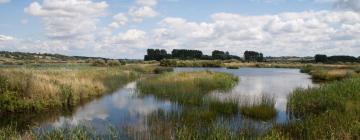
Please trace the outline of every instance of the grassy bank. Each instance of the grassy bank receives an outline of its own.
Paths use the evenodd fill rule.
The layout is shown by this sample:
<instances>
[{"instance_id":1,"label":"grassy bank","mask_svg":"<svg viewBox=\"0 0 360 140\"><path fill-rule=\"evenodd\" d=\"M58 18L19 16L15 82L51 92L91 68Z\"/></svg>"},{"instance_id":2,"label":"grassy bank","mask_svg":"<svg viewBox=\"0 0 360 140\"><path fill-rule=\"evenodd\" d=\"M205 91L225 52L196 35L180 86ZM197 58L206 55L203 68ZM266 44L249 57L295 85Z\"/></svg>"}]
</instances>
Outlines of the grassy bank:
<instances>
[{"instance_id":1,"label":"grassy bank","mask_svg":"<svg viewBox=\"0 0 360 140\"><path fill-rule=\"evenodd\" d=\"M137 85L139 91L143 94L149 94L154 95L159 98L169 99L170 100L182 104L197 105L202 104L203 100L203 96L208 93L215 90L228 90L232 88L237 82L238 78L232 75L223 73L212 72L208 71L202 72L178 73L167 73L154 77L153 77L139 81Z\"/></svg>"},{"instance_id":2,"label":"grassy bank","mask_svg":"<svg viewBox=\"0 0 360 140\"><path fill-rule=\"evenodd\" d=\"M14 112L22 112L46 110L52 108L64 108L76 105L83 101L108 93L115 90L121 86L135 79L139 75L135 72L121 70L118 68L102 68L88 67L86 68L73 69L59 68L6 68L0 70L0 105L1 103L0 111L1 113Z\"/></svg>"},{"instance_id":3,"label":"grassy bank","mask_svg":"<svg viewBox=\"0 0 360 140\"><path fill-rule=\"evenodd\" d=\"M352 79L347 79L342 81L338 81L326 84L318 88L302 89L297 90L289 97L288 108L289 112L294 118L301 119L292 123L276 127L273 132L280 134L285 137L296 139L345 139L343 140L360 139L360 78L354 78Z\"/></svg>"},{"instance_id":4,"label":"grassy bank","mask_svg":"<svg viewBox=\"0 0 360 140\"><path fill-rule=\"evenodd\" d=\"M357 77L360 75L359 69L360 68L356 66L346 67L329 67L311 66L309 65L302 68L301 67L301 72L303 73L307 73L311 75L313 80L316 81L330 81L341 80L346 78Z\"/></svg>"}]
</instances>

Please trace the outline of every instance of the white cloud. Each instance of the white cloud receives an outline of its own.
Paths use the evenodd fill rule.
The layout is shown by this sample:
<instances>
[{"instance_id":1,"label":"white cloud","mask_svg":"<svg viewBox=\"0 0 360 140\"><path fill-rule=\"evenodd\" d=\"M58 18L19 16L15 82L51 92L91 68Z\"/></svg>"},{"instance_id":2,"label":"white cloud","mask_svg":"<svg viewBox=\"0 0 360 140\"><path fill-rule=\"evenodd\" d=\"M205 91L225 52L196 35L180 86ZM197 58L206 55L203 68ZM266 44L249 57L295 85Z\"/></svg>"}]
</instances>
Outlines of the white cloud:
<instances>
[{"instance_id":1,"label":"white cloud","mask_svg":"<svg viewBox=\"0 0 360 140\"><path fill-rule=\"evenodd\" d=\"M136 0L136 2L138 5L147 6L153 6L157 5L158 1L159 0Z\"/></svg>"},{"instance_id":2,"label":"white cloud","mask_svg":"<svg viewBox=\"0 0 360 140\"><path fill-rule=\"evenodd\" d=\"M48 40L38 41L23 39L18 39L8 36L0 35L0 48L3 50L60 53L72 55L83 55L122 58L126 57L133 58L142 58L147 48L163 48L169 50L176 48L197 49L203 50L206 54L215 49L229 51L237 55L242 55L243 51L248 50L254 50L264 52L265 55L297 55L306 56L318 53L358 55L356 52L360 52L360 13L353 11L319 11L289 12L270 15L249 16L232 13L215 13L210 16L212 18L207 22L196 22L177 17L167 17L161 20L155 28L147 30L141 30L135 26L128 26L134 29L123 28L126 30L116 34L114 34L113 30L129 24L133 21L139 21L159 15L154 9L158 2L157 0L139 0L135 1L135 5L131 6L128 13L118 13L112 17L113 21L108 26L100 27L97 23L103 15L104 16L108 6L106 2L101 2L89 0L44 0L41 2L34 2L24 9L26 13L39 17L43 22L44 27Z\"/></svg>"},{"instance_id":3,"label":"white cloud","mask_svg":"<svg viewBox=\"0 0 360 140\"><path fill-rule=\"evenodd\" d=\"M134 7L130 8L129 13L130 17L131 15L133 19L135 22L141 22L146 18L152 18L157 16L158 14L152 7L148 6L143 6L141 7Z\"/></svg>"},{"instance_id":4,"label":"white cloud","mask_svg":"<svg viewBox=\"0 0 360 140\"><path fill-rule=\"evenodd\" d=\"M110 25L110 27L115 28L120 28L118 27L123 26L127 24L128 20L127 16L123 13L119 13L117 14L113 17L113 21Z\"/></svg>"},{"instance_id":5,"label":"white cloud","mask_svg":"<svg viewBox=\"0 0 360 140\"><path fill-rule=\"evenodd\" d=\"M359 30L360 17L359 13L348 11L339 12L323 11L308 11L310 12L288 13L283 13L275 15L255 16L247 16L229 13L220 13L212 14L212 22L190 22L180 18L166 18L160 22L160 28L154 30L154 45L163 48L193 48L206 50L208 54L211 50L217 49L230 51L240 55L246 50L256 50L264 52L267 55L300 55L304 56L319 53L359 55L354 52L359 52L360 39Z\"/></svg>"},{"instance_id":6,"label":"white cloud","mask_svg":"<svg viewBox=\"0 0 360 140\"><path fill-rule=\"evenodd\" d=\"M14 38L14 37L3 35L0 34L0 42L13 40Z\"/></svg>"},{"instance_id":7,"label":"white cloud","mask_svg":"<svg viewBox=\"0 0 360 140\"><path fill-rule=\"evenodd\" d=\"M12 0L0 0L0 4L2 4L10 2Z\"/></svg>"},{"instance_id":8,"label":"white cloud","mask_svg":"<svg viewBox=\"0 0 360 140\"><path fill-rule=\"evenodd\" d=\"M147 18L151 18L155 17L159 15L157 11L154 10L154 7L157 5L158 1L159 0L135 0L136 5L132 6L129 10L128 13L132 18L133 21L137 22L141 22L145 19Z\"/></svg>"},{"instance_id":9,"label":"white cloud","mask_svg":"<svg viewBox=\"0 0 360 140\"><path fill-rule=\"evenodd\" d=\"M57 39L82 40L87 41L91 39L93 32L97 30L97 26L96 26L98 18L104 14L104 11L108 6L106 2L93 2L89 0L44 0L41 4L37 2L31 3L30 6L24 9L25 12L34 16L42 17L41 18L44 24L47 32L47 36L53 39Z\"/></svg>"}]
</instances>

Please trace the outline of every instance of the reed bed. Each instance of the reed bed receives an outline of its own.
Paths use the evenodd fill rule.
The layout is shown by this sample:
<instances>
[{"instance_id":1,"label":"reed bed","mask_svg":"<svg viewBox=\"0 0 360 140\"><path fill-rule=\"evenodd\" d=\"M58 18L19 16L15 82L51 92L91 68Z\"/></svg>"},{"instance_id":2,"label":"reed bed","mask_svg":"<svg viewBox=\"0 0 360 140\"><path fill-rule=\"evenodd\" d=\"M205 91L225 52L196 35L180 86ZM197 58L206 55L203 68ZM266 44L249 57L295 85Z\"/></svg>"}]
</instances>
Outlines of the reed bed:
<instances>
[{"instance_id":1,"label":"reed bed","mask_svg":"<svg viewBox=\"0 0 360 140\"><path fill-rule=\"evenodd\" d=\"M300 72L305 73L307 73L311 75L313 80L316 81L331 81L342 80L348 78L354 77L358 77L360 73L359 72L359 67L354 66L348 67L317 67L308 65L302 68L301 68Z\"/></svg>"},{"instance_id":2,"label":"reed bed","mask_svg":"<svg viewBox=\"0 0 360 140\"><path fill-rule=\"evenodd\" d=\"M87 100L94 97L97 97L115 90L121 86L135 79L138 75L137 73L128 71L120 70L117 68L92 68L70 69L62 68L64 69L50 68L39 69L25 68L9 68L9 69L0 69L0 113L37 111L46 110L51 108L64 107L70 107L78 104L83 101Z\"/></svg>"},{"instance_id":3,"label":"reed bed","mask_svg":"<svg viewBox=\"0 0 360 140\"><path fill-rule=\"evenodd\" d=\"M228 90L232 88L237 83L238 79L237 77L230 74L221 73L206 71L200 72L176 73L167 73L139 81L137 85L139 92L144 95L154 95L158 98L164 99L168 99L171 101L184 105L201 105L203 102L203 96L208 93L215 90Z\"/></svg>"},{"instance_id":4,"label":"reed bed","mask_svg":"<svg viewBox=\"0 0 360 140\"><path fill-rule=\"evenodd\" d=\"M256 100L251 102L245 103L240 109L242 114L246 117L248 117L252 119L264 121L270 120L275 118L277 114L277 110L275 108L275 102L273 97L262 95L260 98L260 100Z\"/></svg>"},{"instance_id":5,"label":"reed bed","mask_svg":"<svg viewBox=\"0 0 360 140\"><path fill-rule=\"evenodd\" d=\"M348 140L360 138L360 90L360 78L352 78L341 81L337 81L323 85L317 88L301 89L296 90L289 98L288 107L288 112L295 120L295 122L279 126L274 129L277 133L292 139L341 139Z\"/></svg>"}]
</instances>

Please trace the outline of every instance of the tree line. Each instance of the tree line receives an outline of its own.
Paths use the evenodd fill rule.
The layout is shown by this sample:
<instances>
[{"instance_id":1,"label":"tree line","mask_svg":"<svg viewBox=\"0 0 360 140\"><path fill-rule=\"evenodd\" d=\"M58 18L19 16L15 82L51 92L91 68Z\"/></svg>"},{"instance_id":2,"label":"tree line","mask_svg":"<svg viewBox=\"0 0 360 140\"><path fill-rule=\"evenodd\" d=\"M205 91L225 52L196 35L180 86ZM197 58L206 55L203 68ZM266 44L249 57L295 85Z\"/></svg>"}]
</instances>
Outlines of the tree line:
<instances>
[{"instance_id":1,"label":"tree line","mask_svg":"<svg viewBox=\"0 0 360 140\"><path fill-rule=\"evenodd\" d=\"M357 58L353 56L340 55L334 56L329 56L321 54L316 54L314 58L316 63L328 63L345 62L360 62L360 57Z\"/></svg>"},{"instance_id":2,"label":"tree line","mask_svg":"<svg viewBox=\"0 0 360 140\"><path fill-rule=\"evenodd\" d=\"M232 55L228 52L223 51L215 50L212 52L211 56L207 55L204 55L202 51L198 50L178 49L174 49L169 55L166 50L162 49L149 49L148 48L147 53L144 57L144 60L147 61L155 60L158 61L165 59L170 59L191 60L195 59L200 60L229 60L231 59L242 60L239 56L233 55ZM244 55L246 61L264 61L264 59L263 54L258 52L252 51L245 51Z\"/></svg>"}]
</instances>

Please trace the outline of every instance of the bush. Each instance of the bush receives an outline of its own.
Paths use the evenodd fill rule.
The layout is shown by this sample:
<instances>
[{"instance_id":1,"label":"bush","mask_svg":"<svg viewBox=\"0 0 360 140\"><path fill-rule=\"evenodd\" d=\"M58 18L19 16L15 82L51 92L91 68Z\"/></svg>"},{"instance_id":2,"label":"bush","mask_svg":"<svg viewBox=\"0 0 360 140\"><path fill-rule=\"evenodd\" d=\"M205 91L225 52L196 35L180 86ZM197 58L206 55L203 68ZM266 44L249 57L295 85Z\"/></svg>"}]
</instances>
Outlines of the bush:
<instances>
[{"instance_id":1,"label":"bush","mask_svg":"<svg viewBox=\"0 0 360 140\"><path fill-rule=\"evenodd\" d=\"M175 70L173 68L165 67L158 67L154 69L154 73L156 74L160 74L168 72L172 72Z\"/></svg>"},{"instance_id":2,"label":"bush","mask_svg":"<svg viewBox=\"0 0 360 140\"><path fill-rule=\"evenodd\" d=\"M107 66L106 62L103 60L96 60L92 62L92 66L102 67Z\"/></svg>"},{"instance_id":3,"label":"bush","mask_svg":"<svg viewBox=\"0 0 360 140\"><path fill-rule=\"evenodd\" d=\"M239 69L239 67L237 66L228 66L227 69Z\"/></svg>"},{"instance_id":4,"label":"bush","mask_svg":"<svg viewBox=\"0 0 360 140\"><path fill-rule=\"evenodd\" d=\"M107 65L112 67L119 66L121 65L119 61L115 60L110 60L112 61L108 61Z\"/></svg>"}]
</instances>

